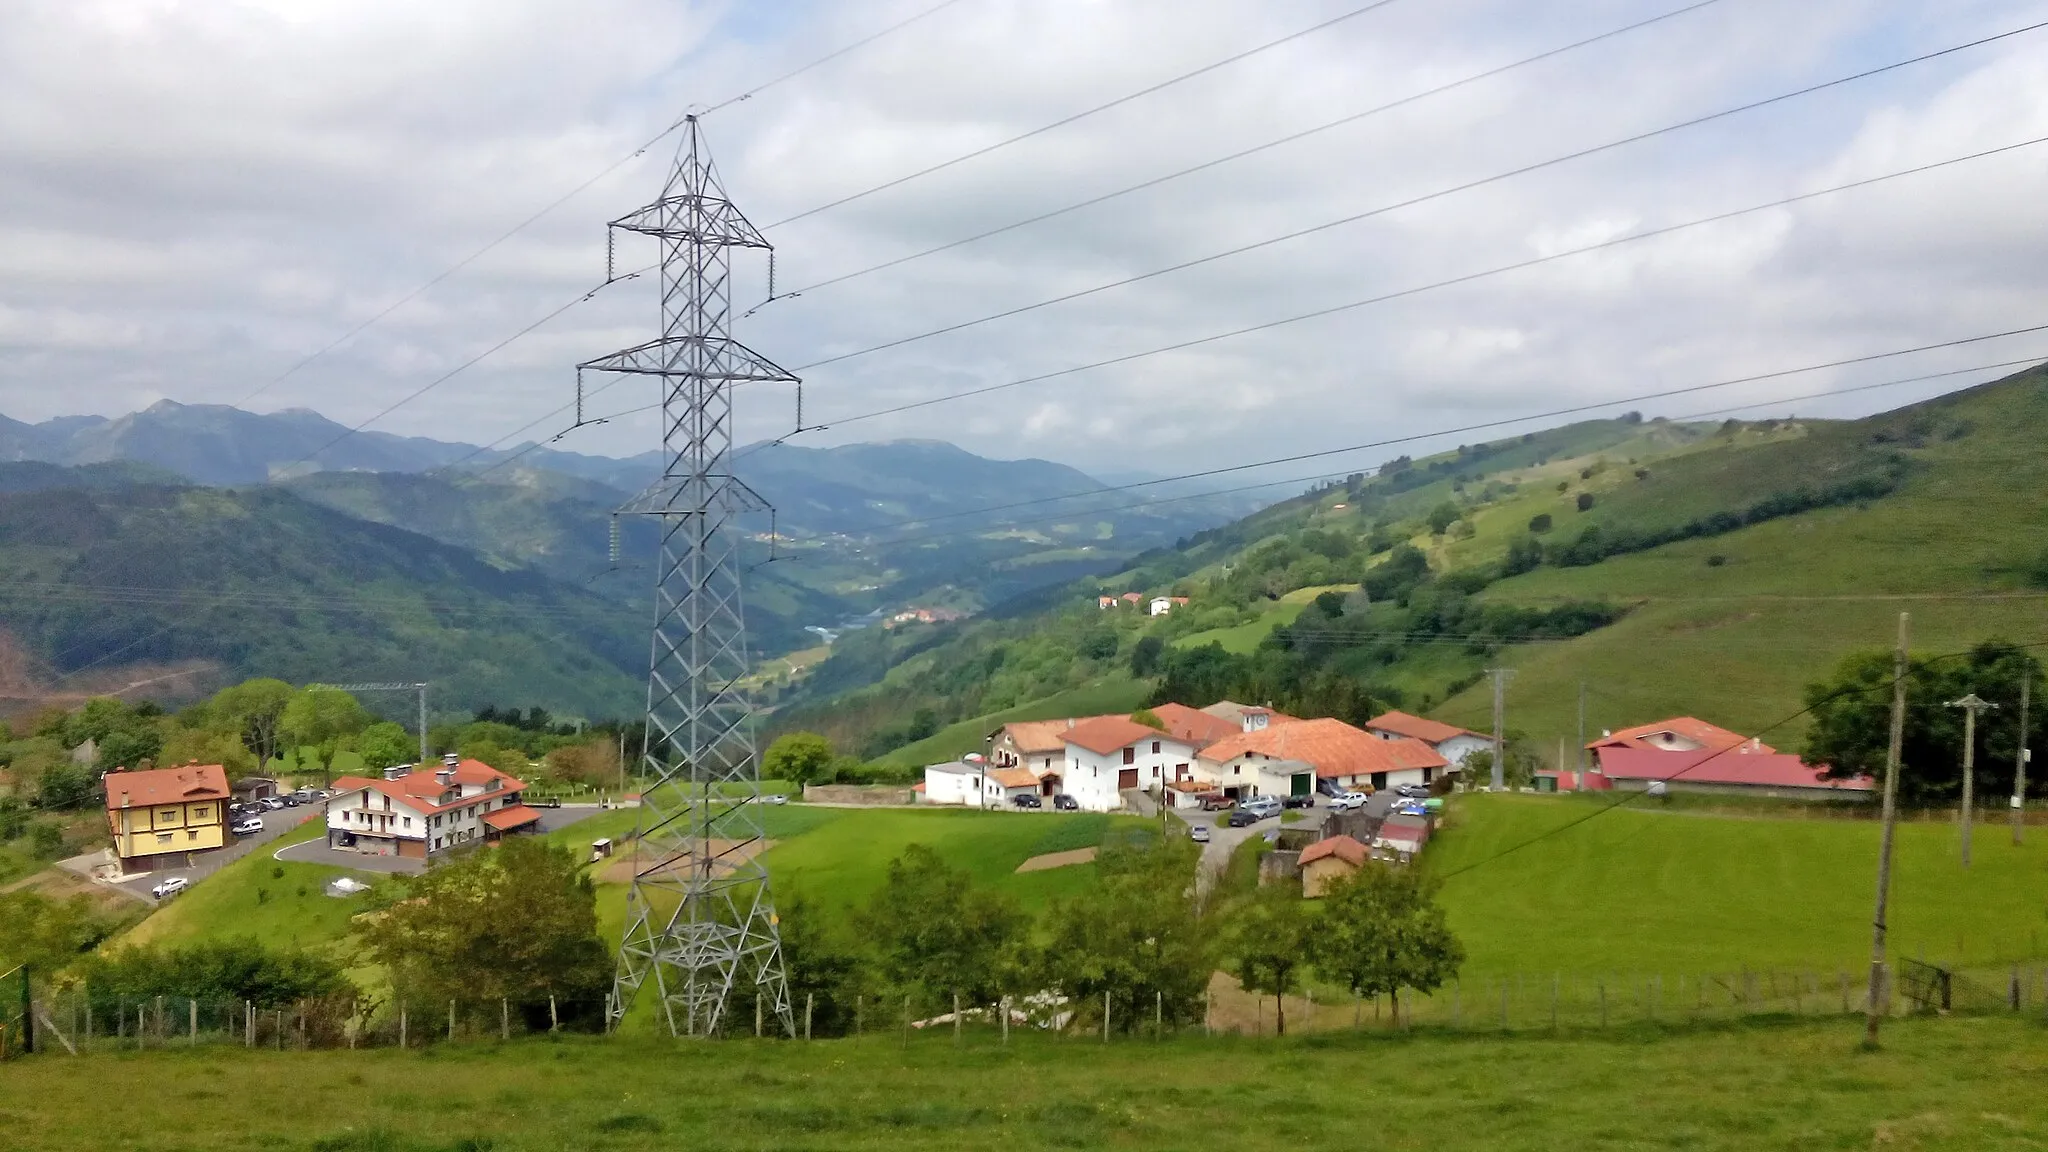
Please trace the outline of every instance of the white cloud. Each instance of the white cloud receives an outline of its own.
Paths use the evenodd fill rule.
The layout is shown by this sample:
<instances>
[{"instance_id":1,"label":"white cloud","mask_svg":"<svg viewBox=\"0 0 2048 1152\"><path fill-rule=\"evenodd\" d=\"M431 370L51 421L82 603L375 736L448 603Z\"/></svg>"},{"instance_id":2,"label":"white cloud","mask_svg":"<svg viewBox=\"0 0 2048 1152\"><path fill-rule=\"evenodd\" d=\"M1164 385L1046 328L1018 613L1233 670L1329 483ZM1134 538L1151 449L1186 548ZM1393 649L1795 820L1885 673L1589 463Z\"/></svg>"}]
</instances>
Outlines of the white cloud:
<instances>
[{"instance_id":1,"label":"white cloud","mask_svg":"<svg viewBox=\"0 0 2048 1152\"><path fill-rule=\"evenodd\" d=\"M2035 33L1715 124L806 374L806 419L835 425L812 440L951 437L978 451L1167 471L1354 442L2036 322L2048 146L1487 279L869 421L846 416L1171 345L2048 132L2048 53ZM771 7L618 0L563 5L534 0L20 0L0 10L0 412L21 419L130 409L160 394L191 403L236 401L632 149L691 101L712 103L929 5L923 0ZM761 309L738 333L776 361L796 365L1155 269L2025 22L2032 9L2016 0L1957 0L1937 7L1849 0L1790 6L1730 0L1693 15L1147 190ZM1352 0L1246 5L1212 0L970 0L705 119L729 191L764 226L1340 13ZM1667 9L1649 0L1573 4L1410 0L995 153L774 229L782 288L801 286L1101 194ZM393 315L265 392L254 407L312 406L347 422L363 419L599 282L604 222L654 194L672 144L664 143ZM574 363L651 336L658 309L645 279L615 286L378 423L388 431L484 441L568 401ZM1888 364L1671 402L1670 414L1904 373ZM765 387L742 396L742 437L786 433L792 397ZM630 454L653 439L643 416L579 433L563 446ZM2048 349L2018 342L1924 359L1930 369ZM766 295L761 262L739 260L735 296L743 311ZM623 381L592 406L602 412L646 404L645 381ZM1862 411L1909 397L1882 391L1802 413ZM647 260L646 246L621 244L622 268Z\"/></svg>"}]
</instances>

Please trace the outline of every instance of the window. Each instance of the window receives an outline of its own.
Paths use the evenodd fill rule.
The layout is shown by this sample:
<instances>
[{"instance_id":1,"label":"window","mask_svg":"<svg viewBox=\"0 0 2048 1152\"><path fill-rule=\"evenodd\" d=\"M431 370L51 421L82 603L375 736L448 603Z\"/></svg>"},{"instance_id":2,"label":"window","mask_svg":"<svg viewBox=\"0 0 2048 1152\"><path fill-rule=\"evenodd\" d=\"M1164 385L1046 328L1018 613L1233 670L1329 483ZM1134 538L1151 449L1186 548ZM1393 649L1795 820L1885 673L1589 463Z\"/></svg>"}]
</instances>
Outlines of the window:
<instances>
[{"instance_id":1,"label":"window","mask_svg":"<svg viewBox=\"0 0 2048 1152\"><path fill-rule=\"evenodd\" d=\"M1123 763L1127 765L1134 764L1136 755L1136 746L1126 746L1123 750Z\"/></svg>"},{"instance_id":2,"label":"window","mask_svg":"<svg viewBox=\"0 0 2048 1152\"><path fill-rule=\"evenodd\" d=\"M187 835L188 841L197 841L199 838L199 834L197 830L188 830Z\"/></svg>"},{"instance_id":3,"label":"window","mask_svg":"<svg viewBox=\"0 0 2048 1152\"><path fill-rule=\"evenodd\" d=\"M158 810L157 819L160 824L174 825L179 822L179 811L175 808L167 808Z\"/></svg>"},{"instance_id":4,"label":"window","mask_svg":"<svg viewBox=\"0 0 2048 1152\"><path fill-rule=\"evenodd\" d=\"M1160 741L1153 741L1151 745L1151 752L1156 755L1160 753L1162 746Z\"/></svg>"},{"instance_id":5,"label":"window","mask_svg":"<svg viewBox=\"0 0 2048 1152\"><path fill-rule=\"evenodd\" d=\"M156 834L156 840L159 845L167 845L171 843L173 837L171 833L166 832Z\"/></svg>"},{"instance_id":6,"label":"window","mask_svg":"<svg viewBox=\"0 0 2048 1152\"><path fill-rule=\"evenodd\" d=\"M212 812L209 805L199 805L191 808L191 814L194 821L205 821L211 818Z\"/></svg>"},{"instance_id":7,"label":"window","mask_svg":"<svg viewBox=\"0 0 2048 1152\"><path fill-rule=\"evenodd\" d=\"M410 829L412 825L412 818L408 816L402 818L402 827L406 829Z\"/></svg>"}]
</instances>

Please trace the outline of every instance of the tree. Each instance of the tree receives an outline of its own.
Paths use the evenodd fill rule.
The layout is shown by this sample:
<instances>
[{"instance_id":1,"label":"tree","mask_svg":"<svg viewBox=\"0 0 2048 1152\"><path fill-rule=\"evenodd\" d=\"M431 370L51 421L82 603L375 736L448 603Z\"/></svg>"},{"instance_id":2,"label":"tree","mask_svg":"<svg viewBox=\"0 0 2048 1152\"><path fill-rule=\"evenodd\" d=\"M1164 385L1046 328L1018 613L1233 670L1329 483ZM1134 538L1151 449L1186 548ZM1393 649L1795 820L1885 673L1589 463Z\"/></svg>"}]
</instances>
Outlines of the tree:
<instances>
[{"instance_id":1,"label":"tree","mask_svg":"<svg viewBox=\"0 0 2048 1152\"><path fill-rule=\"evenodd\" d=\"M65 758L48 763L41 772L37 786L36 803L39 808L49 810L72 809L86 807L97 801L101 795L101 777L89 767Z\"/></svg>"},{"instance_id":2,"label":"tree","mask_svg":"<svg viewBox=\"0 0 2048 1152\"><path fill-rule=\"evenodd\" d=\"M118 928L119 922L96 913L89 897L79 895L60 901L31 890L0 891L0 972L24 964L47 971L67 966Z\"/></svg>"},{"instance_id":3,"label":"tree","mask_svg":"<svg viewBox=\"0 0 2048 1152\"><path fill-rule=\"evenodd\" d=\"M1110 995L1112 1018L1126 1031L1134 1030L1158 1012L1169 1024L1200 1020L1206 1008L1206 985L1212 966L1210 934L1197 906L1192 883L1199 850L1183 837L1162 837L1104 845L1097 859L1097 884L1076 898L1055 905L1049 915L1050 934L1034 965L1043 984L1092 1009Z\"/></svg>"},{"instance_id":4,"label":"tree","mask_svg":"<svg viewBox=\"0 0 2048 1152\"><path fill-rule=\"evenodd\" d=\"M164 739L161 729L152 721L137 717L103 732L97 739L95 766L102 772L123 768L140 769L154 762L163 747Z\"/></svg>"},{"instance_id":5,"label":"tree","mask_svg":"<svg viewBox=\"0 0 2048 1152\"><path fill-rule=\"evenodd\" d=\"M1444 501L1431 510L1426 519L1433 535L1442 535L1461 518L1462 512L1454 502Z\"/></svg>"},{"instance_id":6,"label":"tree","mask_svg":"<svg viewBox=\"0 0 2048 1152\"><path fill-rule=\"evenodd\" d=\"M1527 525L1529 533L1540 534L1550 531L1553 526L1553 519L1551 513L1541 513L1531 518Z\"/></svg>"},{"instance_id":7,"label":"tree","mask_svg":"<svg viewBox=\"0 0 2048 1152\"><path fill-rule=\"evenodd\" d=\"M878 974L890 985L905 993L921 993L929 1004L956 991L972 1002L988 1002L1003 992L1016 967L1017 951L1027 928L1026 918L1007 898L973 888L967 872L950 867L928 846L914 843L888 865L885 883L859 916L860 927L876 952Z\"/></svg>"},{"instance_id":8,"label":"tree","mask_svg":"<svg viewBox=\"0 0 2048 1152\"><path fill-rule=\"evenodd\" d=\"M807 785L824 781L832 769L835 752L829 740L816 732L798 731L784 734L771 743L763 758L764 775L770 778L791 781L799 790Z\"/></svg>"},{"instance_id":9,"label":"tree","mask_svg":"<svg viewBox=\"0 0 2048 1152\"><path fill-rule=\"evenodd\" d=\"M370 724L370 716L351 694L336 688L314 685L293 694L280 715L277 726L280 737L310 754L319 763L324 780L331 776L332 759L344 739L364 730Z\"/></svg>"},{"instance_id":10,"label":"tree","mask_svg":"<svg viewBox=\"0 0 2048 1152\"><path fill-rule=\"evenodd\" d=\"M2018 692L2022 678L2033 681L2029 746L2041 747L2048 732L2048 685L2039 659L2005 640L1985 640L1960 658L1910 661L1899 795L1912 805L1951 802L1960 794L1963 717L1946 703L1973 692L2000 708L1979 719L1976 765L1978 795L1986 797L2010 794L2017 751ZM1830 679L1807 686L1804 700L1813 712L1803 759L1809 764L1828 767L1835 778L1866 774L1882 783L1887 752L1893 659L1890 652L1869 651L1846 656Z\"/></svg>"},{"instance_id":11,"label":"tree","mask_svg":"<svg viewBox=\"0 0 2048 1152\"><path fill-rule=\"evenodd\" d=\"M1092 659L1109 659L1116 655L1119 645L1119 638L1113 629L1105 627L1092 629L1082 637L1079 646L1080 655Z\"/></svg>"},{"instance_id":12,"label":"tree","mask_svg":"<svg viewBox=\"0 0 2048 1152\"><path fill-rule=\"evenodd\" d=\"M1226 946L1244 991L1274 996L1276 1003L1276 1034L1285 1034L1284 997L1297 987L1309 938L1309 917L1298 888L1288 885L1263 886L1237 913Z\"/></svg>"},{"instance_id":13,"label":"tree","mask_svg":"<svg viewBox=\"0 0 2048 1152\"><path fill-rule=\"evenodd\" d=\"M1532 571L1540 565L1542 557L1542 545L1531 536L1525 536L1510 542L1502 567L1502 576L1513 576Z\"/></svg>"},{"instance_id":14,"label":"tree","mask_svg":"<svg viewBox=\"0 0 2048 1152\"><path fill-rule=\"evenodd\" d=\"M1588 511L1594 506L1595 498L1591 493L1582 492L1576 496L1576 510L1582 513Z\"/></svg>"},{"instance_id":15,"label":"tree","mask_svg":"<svg viewBox=\"0 0 2048 1152\"><path fill-rule=\"evenodd\" d=\"M262 770L281 753L279 722L293 694L291 686L280 680L259 677L225 689L214 696L211 706L220 719L237 732Z\"/></svg>"},{"instance_id":16,"label":"tree","mask_svg":"<svg viewBox=\"0 0 2048 1152\"><path fill-rule=\"evenodd\" d=\"M556 779L592 787L612 787L620 784L620 765L617 746L612 739L597 739L558 747L546 753L545 760L550 774Z\"/></svg>"},{"instance_id":17,"label":"tree","mask_svg":"<svg viewBox=\"0 0 2048 1152\"><path fill-rule=\"evenodd\" d=\"M355 929L373 960L391 971L394 988L438 1002L450 999L532 1001L548 997L585 998L601 995L613 972L609 953L597 934L594 884L569 849L532 837L513 837L489 851L476 852L405 882L403 897L374 916L358 918Z\"/></svg>"},{"instance_id":18,"label":"tree","mask_svg":"<svg viewBox=\"0 0 2048 1152\"><path fill-rule=\"evenodd\" d=\"M1147 634L1136 641L1130 654L1130 665L1133 675L1139 677L1149 677L1157 671L1165 646L1163 639L1157 635Z\"/></svg>"},{"instance_id":19,"label":"tree","mask_svg":"<svg viewBox=\"0 0 2048 1152\"><path fill-rule=\"evenodd\" d=\"M418 743L396 722L382 721L366 727L356 738L355 747L367 770L374 773L393 765L413 762L418 754Z\"/></svg>"},{"instance_id":20,"label":"tree","mask_svg":"<svg viewBox=\"0 0 2048 1152\"><path fill-rule=\"evenodd\" d=\"M1322 917L1309 934L1309 952L1320 974L1342 980L1357 996L1390 997L1396 1021L1399 1017L1399 994L1404 988L1429 993L1455 975L1465 956L1461 944L1448 928L1443 909L1435 901L1435 885L1417 869L1368 860L1358 871L1324 891Z\"/></svg>"}]
</instances>

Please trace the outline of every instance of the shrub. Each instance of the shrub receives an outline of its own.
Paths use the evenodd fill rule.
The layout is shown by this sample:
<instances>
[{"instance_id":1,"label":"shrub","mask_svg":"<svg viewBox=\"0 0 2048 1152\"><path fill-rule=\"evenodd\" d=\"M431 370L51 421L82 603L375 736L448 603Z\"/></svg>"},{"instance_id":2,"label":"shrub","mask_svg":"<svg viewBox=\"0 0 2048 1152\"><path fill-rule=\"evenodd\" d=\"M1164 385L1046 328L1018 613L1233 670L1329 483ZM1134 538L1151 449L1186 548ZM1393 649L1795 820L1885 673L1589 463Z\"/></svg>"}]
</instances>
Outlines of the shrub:
<instances>
[{"instance_id":1,"label":"shrub","mask_svg":"<svg viewBox=\"0 0 2048 1152\"><path fill-rule=\"evenodd\" d=\"M1580 493L1576 499L1576 507L1579 512L1585 512L1591 509L1594 505L1595 501L1594 496L1590 493Z\"/></svg>"},{"instance_id":2,"label":"shrub","mask_svg":"<svg viewBox=\"0 0 2048 1152\"><path fill-rule=\"evenodd\" d=\"M1714 554L1707 557L1706 564L1709 567L1720 567L1725 565L1727 559L1725 555L1719 554Z\"/></svg>"},{"instance_id":3,"label":"shrub","mask_svg":"<svg viewBox=\"0 0 2048 1152\"><path fill-rule=\"evenodd\" d=\"M1549 532L1553 525L1552 515L1548 513L1541 513L1531 518L1528 524L1528 531L1533 534L1539 534Z\"/></svg>"}]
</instances>

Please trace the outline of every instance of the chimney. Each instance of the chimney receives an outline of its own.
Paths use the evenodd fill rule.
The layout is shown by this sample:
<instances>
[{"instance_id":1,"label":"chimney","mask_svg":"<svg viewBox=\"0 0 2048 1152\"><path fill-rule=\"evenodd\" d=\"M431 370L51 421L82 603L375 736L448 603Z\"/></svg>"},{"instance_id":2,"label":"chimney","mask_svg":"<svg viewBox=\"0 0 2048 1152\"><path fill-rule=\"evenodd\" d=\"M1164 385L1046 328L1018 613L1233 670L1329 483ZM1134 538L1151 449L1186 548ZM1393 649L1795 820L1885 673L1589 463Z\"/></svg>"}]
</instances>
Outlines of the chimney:
<instances>
[{"instance_id":1,"label":"chimney","mask_svg":"<svg viewBox=\"0 0 2048 1152\"><path fill-rule=\"evenodd\" d=\"M388 767L384 770L383 778L387 780L398 780L409 776L414 766L410 764L401 764Z\"/></svg>"},{"instance_id":2,"label":"chimney","mask_svg":"<svg viewBox=\"0 0 2048 1152\"><path fill-rule=\"evenodd\" d=\"M460 761L459 753L452 751L444 754L442 761L445 768L452 769L459 767Z\"/></svg>"},{"instance_id":3,"label":"chimney","mask_svg":"<svg viewBox=\"0 0 2048 1152\"><path fill-rule=\"evenodd\" d=\"M1066 719L1065 724L1068 729L1072 729L1076 724L1076 720L1070 717Z\"/></svg>"},{"instance_id":4,"label":"chimney","mask_svg":"<svg viewBox=\"0 0 2048 1152\"><path fill-rule=\"evenodd\" d=\"M448 767L442 767L435 772L436 780L439 785L444 788L452 787L455 769Z\"/></svg>"}]
</instances>

